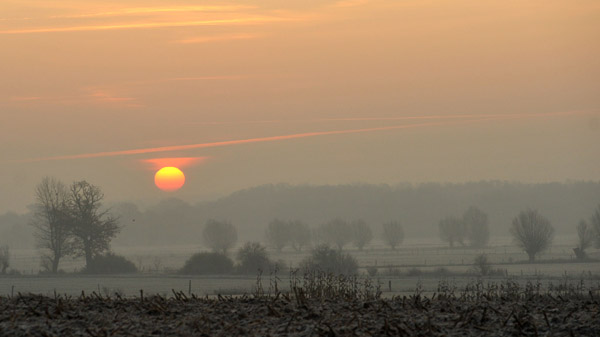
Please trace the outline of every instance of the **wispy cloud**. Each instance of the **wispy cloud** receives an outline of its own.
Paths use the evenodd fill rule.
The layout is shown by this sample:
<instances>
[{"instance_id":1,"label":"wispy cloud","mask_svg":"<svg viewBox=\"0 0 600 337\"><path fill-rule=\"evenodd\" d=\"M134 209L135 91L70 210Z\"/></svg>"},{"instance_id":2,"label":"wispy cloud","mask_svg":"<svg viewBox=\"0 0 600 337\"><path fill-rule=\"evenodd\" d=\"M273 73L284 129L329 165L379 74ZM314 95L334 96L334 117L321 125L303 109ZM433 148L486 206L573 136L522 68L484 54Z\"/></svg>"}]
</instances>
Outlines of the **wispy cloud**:
<instances>
[{"instance_id":1,"label":"wispy cloud","mask_svg":"<svg viewBox=\"0 0 600 337\"><path fill-rule=\"evenodd\" d=\"M150 166L150 169L155 170L159 169L163 167L171 166L179 168L184 168L193 166L202 163L210 157L166 157L162 158L143 159L139 161Z\"/></svg>"},{"instance_id":2,"label":"wispy cloud","mask_svg":"<svg viewBox=\"0 0 600 337\"><path fill-rule=\"evenodd\" d=\"M546 113L521 113L485 115L477 115L477 118L457 119L431 121L420 123L407 124L379 127L322 131L299 133L284 135L243 139L215 142L168 146L111 151L37 158L17 161L20 162L34 162L58 160L84 159L147 154L209 148L267 142L271 142L321 136L366 133L439 126L444 126L461 125L491 121L506 120L514 120L526 118L531 118L554 117L587 114L597 114L599 111L577 110L575 111L570 111Z\"/></svg>"},{"instance_id":3,"label":"wispy cloud","mask_svg":"<svg viewBox=\"0 0 600 337\"><path fill-rule=\"evenodd\" d=\"M229 35L221 35L207 36L193 37L174 41L174 43L185 44L195 44L213 42L219 41L234 40L238 40L255 39L261 36L257 34L231 34Z\"/></svg>"},{"instance_id":4,"label":"wispy cloud","mask_svg":"<svg viewBox=\"0 0 600 337\"><path fill-rule=\"evenodd\" d=\"M29 17L21 17L17 18L0 18L0 22L11 21L18 21L33 20L33 18Z\"/></svg>"},{"instance_id":5,"label":"wispy cloud","mask_svg":"<svg viewBox=\"0 0 600 337\"><path fill-rule=\"evenodd\" d=\"M136 98L132 97L128 97L118 96L112 93L105 90L94 89L88 96L93 102L98 103L116 104L127 107L139 107L144 106L138 102Z\"/></svg>"},{"instance_id":6,"label":"wispy cloud","mask_svg":"<svg viewBox=\"0 0 600 337\"><path fill-rule=\"evenodd\" d=\"M278 22L294 20L290 18L263 16L251 16L247 17L243 17L227 19L201 20L189 21L153 22L147 22L116 24L94 25L85 25L62 27L44 27L9 30L1 30L0 34L21 34L44 33L69 32L94 31L120 30L133 29L147 29L173 27L215 26L237 25L244 24L262 24L272 22Z\"/></svg>"},{"instance_id":7,"label":"wispy cloud","mask_svg":"<svg viewBox=\"0 0 600 337\"><path fill-rule=\"evenodd\" d=\"M73 96L59 95L51 95L43 95L39 96L35 95L15 96L9 97L4 99L0 98L0 104L16 106L23 105L28 105L32 104L39 105L45 105L49 104L56 105L73 105L82 103L85 99L81 96L71 95Z\"/></svg>"},{"instance_id":8,"label":"wispy cloud","mask_svg":"<svg viewBox=\"0 0 600 337\"><path fill-rule=\"evenodd\" d=\"M111 104L123 107L138 107L142 106L135 97L129 97L116 94L110 90L95 88L84 88L70 95L58 95L54 94L36 96L34 95L16 96L8 97L4 102L15 105L31 104L42 105L53 105L68 106L79 105L102 104ZM2 103L3 99L0 99L0 103Z\"/></svg>"},{"instance_id":9,"label":"wispy cloud","mask_svg":"<svg viewBox=\"0 0 600 337\"><path fill-rule=\"evenodd\" d=\"M90 153L39 158L20 161L21 162L34 162L56 160L82 159L134 155L187 150L228 146L266 142L270 142L322 136L374 132L435 126L472 123L499 119L500 118L487 117L483 118L454 121L431 122L414 124L398 125L383 127L323 131L300 133L276 136L254 138L235 140L193 144L168 146L126 150Z\"/></svg>"},{"instance_id":10,"label":"wispy cloud","mask_svg":"<svg viewBox=\"0 0 600 337\"><path fill-rule=\"evenodd\" d=\"M172 13L184 12L188 13L193 12L228 12L252 9L256 8L255 6L239 5L231 5L219 6L215 5L213 6L182 6L160 7L142 7L124 8L108 11L89 13L66 15L58 15L50 17L52 18L75 18L98 17L115 16L132 15L149 14Z\"/></svg>"},{"instance_id":11,"label":"wispy cloud","mask_svg":"<svg viewBox=\"0 0 600 337\"><path fill-rule=\"evenodd\" d=\"M99 90L97 90L90 94L90 96L95 100L105 102L128 102L136 100L134 99L136 98L128 97L118 97L111 94L105 91Z\"/></svg>"}]
</instances>

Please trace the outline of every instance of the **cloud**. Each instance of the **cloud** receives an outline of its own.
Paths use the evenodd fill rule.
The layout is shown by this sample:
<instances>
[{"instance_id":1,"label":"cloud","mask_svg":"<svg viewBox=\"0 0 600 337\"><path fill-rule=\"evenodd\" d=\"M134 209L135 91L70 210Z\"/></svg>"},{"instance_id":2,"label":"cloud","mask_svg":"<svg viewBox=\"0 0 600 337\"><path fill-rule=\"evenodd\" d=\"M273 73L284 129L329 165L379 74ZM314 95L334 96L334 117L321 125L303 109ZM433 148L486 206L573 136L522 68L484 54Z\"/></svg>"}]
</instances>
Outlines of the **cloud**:
<instances>
[{"instance_id":1,"label":"cloud","mask_svg":"<svg viewBox=\"0 0 600 337\"><path fill-rule=\"evenodd\" d=\"M95 89L90 93L88 97L93 103L108 104L115 104L126 107L133 108L142 107L143 105L137 102L136 103L137 99L133 97L127 97L117 96L107 91L103 90Z\"/></svg>"},{"instance_id":2,"label":"cloud","mask_svg":"<svg viewBox=\"0 0 600 337\"><path fill-rule=\"evenodd\" d=\"M79 18L94 17L117 16L129 15L152 14L187 12L185 13L194 12L228 12L252 9L256 8L255 6L239 5L230 5L220 6L215 5L211 6L183 6L161 7L141 7L125 8L109 11L90 13L67 15L60 15L50 17L52 18Z\"/></svg>"},{"instance_id":3,"label":"cloud","mask_svg":"<svg viewBox=\"0 0 600 337\"><path fill-rule=\"evenodd\" d=\"M145 164L148 164L152 170L157 170L163 167L167 167L171 166L179 168L184 168L194 166L203 162L207 160L210 157L166 157L162 158L143 159L139 161Z\"/></svg>"},{"instance_id":4,"label":"cloud","mask_svg":"<svg viewBox=\"0 0 600 337\"><path fill-rule=\"evenodd\" d=\"M91 98L97 101L106 102L128 102L136 100L134 99L136 98L128 97L118 97L111 94L105 91L101 90L96 90L90 94Z\"/></svg>"},{"instance_id":5,"label":"cloud","mask_svg":"<svg viewBox=\"0 0 600 337\"><path fill-rule=\"evenodd\" d=\"M112 92L104 89L90 88L81 89L82 92L70 95L49 95L39 96L29 95L9 97L6 101L7 103L15 105L29 104L46 105L78 105L101 104L114 104L127 107L138 107L143 106L137 102L137 98L133 97L128 97L116 95ZM3 103L1 98L0 103Z\"/></svg>"},{"instance_id":6,"label":"cloud","mask_svg":"<svg viewBox=\"0 0 600 337\"><path fill-rule=\"evenodd\" d=\"M33 20L33 18L29 17L21 17L19 18L0 18L0 22L11 21L16 21L29 20Z\"/></svg>"},{"instance_id":7,"label":"cloud","mask_svg":"<svg viewBox=\"0 0 600 337\"><path fill-rule=\"evenodd\" d=\"M195 44L213 42L219 41L234 40L239 40L254 39L259 37L261 35L255 34L232 34L230 35L225 35L205 36L195 37L178 40L174 41L174 43L185 44Z\"/></svg>"},{"instance_id":8,"label":"cloud","mask_svg":"<svg viewBox=\"0 0 600 337\"><path fill-rule=\"evenodd\" d=\"M234 140L215 142L180 145L136 149L89 153L38 158L18 161L21 162L35 162L57 160L84 159L107 157L124 156L177 151L238 145L255 143L268 142L323 136L377 132L425 127L459 125L498 120L510 120L526 118L532 118L566 116L584 114L597 114L599 111L590 111L579 110L575 111L570 111L546 113L526 113L482 115L467 115L474 118L434 121L412 124L395 125L382 127L310 132L284 135ZM429 116L441 119L452 116ZM466 115L454 115L457 116L468 116Z\"/></svg>"},{"instance_id":9,"label":"cloud","mask_svg":"<svg viewBox=\"0 0 600 337\"><path fill-rule=\"evenodd\" d=\"M62 27L46 27L6 30L0 31L0 33L5 35L14 34L53 33L62 32L101 31L135 29L148 29L174 27L214 26L238 25L249 24L262 24L270 22L280 22L294 20L291 18L276 17L266 16L250 16L227 19L200 20L186 21L156 22L148 22L98 25L86 25Z\"/></svg>"},{"instance_id":10,"label":"cloud","mask_svg":"<svg viewBox=\"0 0 600 337\"><path fill-rule=\"evenodd\" d=\"M270 142L295 139L323 136L362 133L426 127L445 125L462 124L501 119L496 117L486 117L474 119L453 121L430 122L415 124L397 125L382 127L323 131L300 133L276 136L254 138L204 143L180 145L147 148L113 151L80 154L38 158L20 161L21 162L34 162L56 160L83 159L134 155L187 150L228 146L265 142Z\"/></svg>"}]
</instances>

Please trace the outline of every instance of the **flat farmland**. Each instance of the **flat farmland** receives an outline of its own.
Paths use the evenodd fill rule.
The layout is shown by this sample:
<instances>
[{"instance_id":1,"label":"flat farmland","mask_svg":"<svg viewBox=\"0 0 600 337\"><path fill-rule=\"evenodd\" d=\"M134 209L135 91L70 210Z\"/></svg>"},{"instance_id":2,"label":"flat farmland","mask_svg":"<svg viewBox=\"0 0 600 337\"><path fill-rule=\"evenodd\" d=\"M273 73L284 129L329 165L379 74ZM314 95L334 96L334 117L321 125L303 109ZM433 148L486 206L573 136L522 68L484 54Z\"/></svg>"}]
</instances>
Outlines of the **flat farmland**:
<instances>
[{"instance_id":1,"label":"flat farmland","mask_svg":"<svg viewBox=\"0 0 600 337\"><path fill-rule=\"evenodd\" d=\"M370 278L375 282L379 282L384 296L412 293L419 285L425 293L435 292L441 280L449 280L460 288L477 277L470 273L474 257L479 254L486 254L493 268L503 270L504 274L486 279L492 282L508 278L523 280L539 280L543 283L556 283L563 280L595 282L600 278L600 263L593 261L575 262L572 252L572 238L557 238L552 248L541 254L537 263L528 263L526 254L519 248L511 244L510 238L495 239L489 247L482 249L474 249L462 247L449 248L433 240L408 240L396 250L387 249L381 242L375 241L365 249L361 251L348 247L345 251L358 259L360 277L366 277L368 267L377 267L377 274ZM191 281L191 292L200 296L218 294L235 294L252 293L256 288L257 275L216 275L212 276L180 275L176 273L192 254L207 250L200 246L176 246L154 247L114 247L115 252L124 256L136 264L140 272L128 275L83 275L77 272L83 267L82 259L64 259L59 267L66 272L56 276L40 274L39 252L33 249L15 250L11 252L11 267L19 273L0 277L0 295L10 295L18 292L51 295L57 293L74 295L93 292L106 294L118 292L126 296L138 296L141 289L150 294L170 294L172 289L188 293ZM297 268L310 253L309 249L298 252L288 248L280 252L268 249L271 260L280 261L285 267L277 272L279 289L289 288L289 268ZM274 277L272 271L264 270L262 277L262 284L266 291ZM600 250L590 248L589 257L600 261ZM229 255L235 259L235 248Z\"/></svg>"}]
</instances>

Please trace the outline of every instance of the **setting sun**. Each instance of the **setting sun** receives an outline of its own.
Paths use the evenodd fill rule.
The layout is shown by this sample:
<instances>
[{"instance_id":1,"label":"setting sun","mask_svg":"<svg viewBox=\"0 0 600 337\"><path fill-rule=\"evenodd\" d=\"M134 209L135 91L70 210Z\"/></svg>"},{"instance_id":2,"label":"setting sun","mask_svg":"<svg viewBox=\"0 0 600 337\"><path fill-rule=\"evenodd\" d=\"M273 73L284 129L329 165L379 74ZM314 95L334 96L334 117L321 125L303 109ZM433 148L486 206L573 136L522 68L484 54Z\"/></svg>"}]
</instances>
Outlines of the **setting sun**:
<instances>
[{"instance_id":1,"label":"setting sun","mask_svg":"<svg viewBox=\"0 0 600 337\"><path fill-rule=\"evenodd\" d=\"M164 167L156 172L155 177L155 183L158 188L164 191L170 192L175 191L179 189L184 185L185 181L185 176L181 170L175 167Z\"/></svg>"}]
</instances>

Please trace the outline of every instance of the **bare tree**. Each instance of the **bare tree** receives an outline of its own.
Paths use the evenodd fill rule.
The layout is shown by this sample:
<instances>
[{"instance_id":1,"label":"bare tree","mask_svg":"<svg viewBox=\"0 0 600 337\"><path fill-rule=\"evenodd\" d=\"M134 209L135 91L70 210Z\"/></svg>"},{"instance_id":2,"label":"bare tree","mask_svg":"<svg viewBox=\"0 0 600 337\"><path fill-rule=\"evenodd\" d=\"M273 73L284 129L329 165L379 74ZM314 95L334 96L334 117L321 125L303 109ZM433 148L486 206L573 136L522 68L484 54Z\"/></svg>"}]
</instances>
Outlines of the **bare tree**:
<instances>
[{"instance_id":1,"label":"bare tree","mask_svg":"<svg viewBox=\"0 0 600 337\"><path fill-rule=\"evenodd\" d=\"M352 222L351 224L353 240L354 245L361 251L373 238L373 234L371 228L367 225L365 221L361 219Z\"/></svg>"},{"instance_id":2,"label":"bare tree","mask_svg":"<svg viewBox=\"0 0 600 337\"><path fill-rule=\"evenodd\" d=\"M591 218L591 225L593 229L596 247L600 249L600 206L599 204Z\"/></svg>"},{"instance_id":3,"label":"bare tree","mask_svg":"<svg viewBox=\"0 0 600 337\"><path fill-rule=\"evenodd\" d=\"M461 219L452 216L448 216L440 221L438 225L439 227L440 237L443 242L448 242L450 247L454 247L454 243L457 242L464 246L464 240L466 232L464 224Z\"/></svg>"},{"instance_id":4,"label":"bare tree","mask_svg":"<svg viewBox=\"0 0 600 337\"><path fill-rule=\"evenodd\" d=\"M399 221L391 221L382 224L382 238L384 242L392 248L392 250L395 250L396 246L403 242L404 234L403 229Z\"/></svg>"},{"instance_id":5,"label":"bare tree","mask_svg":"<svg viewBox=\"0 0 600 337\"><path fill-rule=\"evenodd\" d=\"M231 223L223 221L218 221L213 219L209 219L206 224L203 230L203 238L204 244L216 252L220 252L226 254L228 249L234 246L237 241L237 230Z\"/></svg>"},{"instance_id":6,"label":"bare tree","mask_svg":"<svg viewBox=\"0 0 600 337\"><path fill-rule=\"evenodd\" d=\"M309 226L305 223L296 219L295 221L290 221L291 243L293 248L297 251L301 251L303 247L308 246L311 240L311 232Z\"/></svg>"},{"instance_id":7,"label":"bare tree","mask_svg":"<svg viewBox=\"0 0 600 337\"><path fill-rule=\"evenodd\" d=\"M594 239L594 230L585 220L581 220L577 226L578 242L577 247L573 249L578 260L583 260L587 258L586 249L590 247L593 243Z\"/></svg>"},{"instance_id":8,"label":"bare tree","mask_svg":"<svg viewBox=\"0 0 600 337\"><path fill-rule=\"evenodd\" d=\"M10 266L10 250L8 246L6 245L2 245L4 246L0 246L0 271L1 275L6 273L6 269Z\"/></svg>"},{"instance_id":9,"label":"bare tree","mask_svg":"<svg viewBox=\"0 0 600 337\"><path fill-rule=\"evenodd\" d=\"M341 274L349 276L357 274L358 268L358 262L351 254L345 254L339 250L333 249L326 245L319 245L312 250L311 255L302 260L300 264L301 268L307 271L321 271L326 273Z\"/></svg>"},{"instance_id":10,"label":"bare tree","mask_svg":"<svg viewBox=\"0 0 600 337\"><path fill-rule=\"evenodd\" d=\"M42 265L53 273L57 273L59 264L61 258L67 256L73 252L73 243L71 237L71 231L72 219L69 213L69 196L66 186L61 182L53 178L45 177L37 186L35 190L36 200L33 210L34 216L31 224L34 228L34 233L38 248L42 250Z\"/></svg>"},{"instance_id":11,"label":"bare tree","mask_svg":"<svg viewBox=\"0 0 600 337\"><path fill-rule=\"evenodd\" d=\"M77 256L84 256L86 261L86 269L90 269L94 257L108 250L110 245L110 241L117 235L120 230L117 219L110 214L108 210L101 210L104 195L100 188L85 181L79 181L72 184L69 191L69 208L72 221L71 231L74 238L74 254Z\"/></svg>"},{"instance_id":12,"label":"bare tree","mask_svg":"<svg viewBox=\"0 0 600 337\"><path fill-rule=\"evenodd\" d=\"M264 271L268 271L268 269L272 267L272 263L267 254L266 249L264 246L257 242L246 242L238 251L236 256L240 263L238 267L238 271L244 274L256 274L259 269Z\"/></svg>"},{"instance_id":13,"label":"bare tree","mask_svg":"<svg viewBox=\"0 0 600 337\"><path fill-rule=\"evenodd\" d=\"M492 267L488 259L486 254L480 254L475 257L475 258L473 262L473 271L478 274L484 276L488 275L491 271Z\"/></svg>"},{"instance_id":14,"label":"bare tree","mask_svg":"<svg viewBox=\"0 0 600 337\"><path fill-rule=\"evenodd\" d=\"M532 262L535 260L535 256L549 247L552 241L554 230L550 223L550 221L535 210L529 209L525 211L521 211L513 220L510 231L514 238L516 244L525 250L529 257L529 261Z\"/></svg>"},{"instance_id":15,"label":"bare tree","mask_svg":"<svg viewBox=\"0 0 600 337\"><path fill-rule=\"evenodd\" d=\"M268 225L266 231L266 235L267 241L271 246L275 247L278 252L282 252L280 251L291 242L291 227L289 223L278 219L273 219Z\"/></svg>"},{"instance_id":16,"label":"bare tree","mask_svg":"<svg viewBox=\"0 0 600 337\"><path fill-rule=\"evenodd\" d=\"M344 246L348 243L352 241L352 234L351 229L348 223L340 218L336 218L326 223L321 225L318 230L318 234L323 241L328 244L332 244L337 246L339 250L342 250Z\"/></svg>"},{"instance_id":17,"label":"bare tree","mask_svg":"<svg viewBox=\"0 0 600 337\"><path fill-rule=\"evenodd\" d=\"M470 246L479 248L486 246L489 240L489 233L488 216L478 208L472 205L463 215L463 222L466 232L466 236L469 242Z\"/></svg>"}]
</instances>

